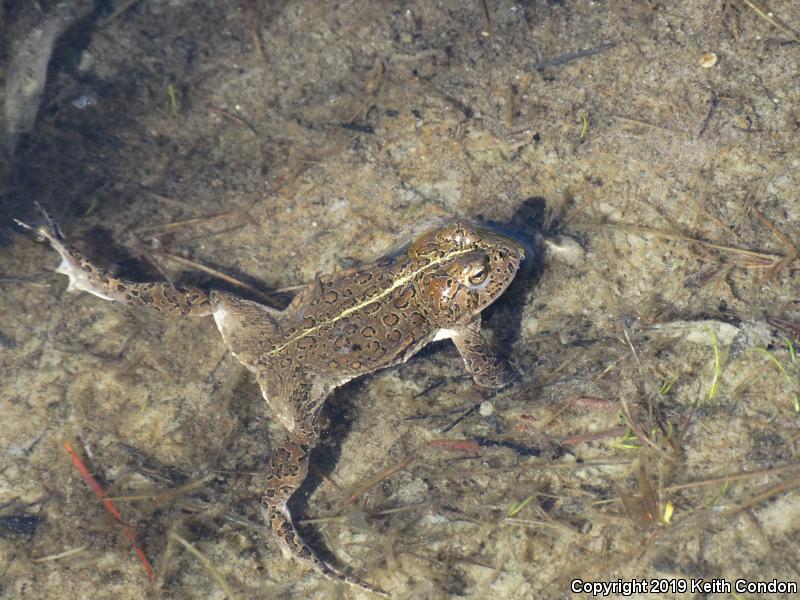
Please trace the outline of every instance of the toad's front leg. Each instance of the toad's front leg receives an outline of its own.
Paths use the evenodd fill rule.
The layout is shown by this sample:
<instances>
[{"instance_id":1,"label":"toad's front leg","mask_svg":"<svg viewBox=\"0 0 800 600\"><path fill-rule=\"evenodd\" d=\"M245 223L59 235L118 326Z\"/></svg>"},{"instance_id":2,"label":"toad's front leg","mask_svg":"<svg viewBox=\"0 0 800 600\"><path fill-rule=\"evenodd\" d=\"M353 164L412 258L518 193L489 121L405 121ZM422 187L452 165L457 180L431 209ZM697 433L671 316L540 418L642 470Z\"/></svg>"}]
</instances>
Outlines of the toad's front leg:
<instances>
[{"instance_id":1,"label":"toad's front leg","mask_svg":"<svg viewBox=\"0 0 800 600\"><path fill-rule=\"evenodd\" d=\"M451 334L451 338L461 355L467 370L476 384L482 387L497 389L505 387L514 380L516 373L508 362L501 359L494 354L482 334L480 316L467 325L453 330Z\"/></svg>"},{"instance_id":2,"label":"toad's front leg","mask_svg":"<svg viewBox=\"0 0 800 600\"><path fill-rule=\"evenodd\" d=\"M48 241L61 257L62 261L56 271L69 277L68 290L83 290L106 300L117 301L136 306L149 306L165 313L178 315L197 316L210 315L212 311L207 294L198 288L190 287L178 287L166 282L157 282L137 283L114 277L105 270L98 267L85 257L66 240L58 225L48 212L37 203L37 208L44 219L44 224L35 227L19 220L14 219L18 225L33 232L39 239Z\"/></svg>"}]
</instances>

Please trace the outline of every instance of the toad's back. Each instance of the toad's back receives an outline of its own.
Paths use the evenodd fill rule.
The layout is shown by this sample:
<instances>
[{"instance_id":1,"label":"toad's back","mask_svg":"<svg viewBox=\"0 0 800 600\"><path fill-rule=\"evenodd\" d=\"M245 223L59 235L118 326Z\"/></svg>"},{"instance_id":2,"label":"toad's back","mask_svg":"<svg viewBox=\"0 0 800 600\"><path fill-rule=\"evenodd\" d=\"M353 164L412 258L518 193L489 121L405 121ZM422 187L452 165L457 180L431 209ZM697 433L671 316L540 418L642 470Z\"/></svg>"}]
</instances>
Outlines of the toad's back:
<instances>
[{"instance_id":1,"label":"toad's back","mask_svg":"<svg viewBox=\"0 0 800 600\"><path fill-rule=\"evenodd\" d=\"M407 276L413 267L406 257L374 265L367 269L353 270L320 279L308 286L282 319L283 343L269 352L270 356L279 357L282 364L296 364L339 382L402 361L408 351L427 341L436 327L430 319L429 308L421 300L417 282Z\"/></svg>"}]
</instances>

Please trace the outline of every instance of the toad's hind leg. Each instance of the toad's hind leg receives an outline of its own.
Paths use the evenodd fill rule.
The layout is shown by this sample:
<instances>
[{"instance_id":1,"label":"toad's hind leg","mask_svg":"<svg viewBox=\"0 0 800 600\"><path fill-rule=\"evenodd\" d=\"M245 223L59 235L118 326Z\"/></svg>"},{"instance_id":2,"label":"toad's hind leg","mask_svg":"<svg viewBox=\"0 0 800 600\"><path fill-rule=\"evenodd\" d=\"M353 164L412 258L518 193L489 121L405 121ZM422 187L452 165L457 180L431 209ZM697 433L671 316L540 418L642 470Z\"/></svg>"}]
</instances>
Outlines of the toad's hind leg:
<instances>
[{"instance_id":1,"label":"toad's hind leg","mask_svg":"<svg viewBox=\"0 0 800 600\"><path fill-rule=\"evenodd\" d=\"M386 592L345 573L320 558L301 536L295 527L286 504L306 478L310 453L318 439L319 433L314 419L309 419L314 424L298 424L286 443L272 453L267 466L267 486L262 498L262 506L265 518L285 553L299 559L329 578L387 597Z\"/></svg>"},{"instance_id":2,"label":"toad's hind leg","mask_svg":"<svg viewBox=\"0 0 800 600\"><path fill-rule=\"evenodd\" d=\"M190 287L177 287L167 282L137 283L114 277L105 270L96 266L85 257L66 240L58 225L46 210L37 203L37 207L44 219L44 224L36 227L15 219L18 225L33 232L38 239L45 240L58 252L62 260L56 272L69 276L68 290L82 290L107 300L123 302L132 305L153 307L161 312L180 315L203 316L211 314L211 308L207 294L198 288Z\"/></svg>"}]
</instances>

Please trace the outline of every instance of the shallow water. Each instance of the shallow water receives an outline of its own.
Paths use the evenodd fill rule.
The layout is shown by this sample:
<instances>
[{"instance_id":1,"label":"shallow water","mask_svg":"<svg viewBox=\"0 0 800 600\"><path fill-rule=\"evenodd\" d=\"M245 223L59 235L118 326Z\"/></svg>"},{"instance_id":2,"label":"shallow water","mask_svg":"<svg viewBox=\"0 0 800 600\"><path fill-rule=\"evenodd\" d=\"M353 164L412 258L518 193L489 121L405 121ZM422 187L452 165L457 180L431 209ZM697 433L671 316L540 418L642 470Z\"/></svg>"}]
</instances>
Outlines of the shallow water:
<instances>
[{"instance_id":1,"label":"shallow water","mask_svg":"<svg viewBox=\"0 0 800 600\"><path fill-rule=\"evenodd\" d=\"M327 433L314 458L314 472L293 510L298 519L319 519L307 533L338 562L400 598L557 598L569 595L571 581L798 579L783 550L800 526L795 449L800 368L792 356L800 314L795 248L800 230L798 128L798 41L740 3L672 7L651 3L489 3L491 33L479 2L338 3L288 2L232 5L140 0L118 16L94 12L56 45L36 126L1 172L0 218L30 217L33 198L50 205L68 236L99 260L140 278L178 277L206 285L211 278L165 253L219 270L266 293L383 255L421 223L460 218L490 223L532 241L536 229L577 239L581 251L551 255L528 269L485 316L494 343L521 371L519 383L493 396L472 387L454 347L442 341L406 363L346 385L329 401ZM0 416L0 598L224 597L220 578L238 598L367 597L335 585L282 556L257 511L261 469L282 432L261 400L258 386L227 352L210 319L174 319L65 292L54 252L9 228L0 231ZM62 446L69 441L109 491L156 571L151 584L125 536L82 481ZM788 28L800 29L800 5L777 1L768 7ZM3 14L9 41L29 23L13 1ZM194 545L220 575L216 578L174 535ZM711 69L699 64L709 51L719 58ZM675 585L659 597L690 597ZM640 436L626 431L626 411ZM153 257L157 268L129 257Z\"/></svg>"}]
</instances>

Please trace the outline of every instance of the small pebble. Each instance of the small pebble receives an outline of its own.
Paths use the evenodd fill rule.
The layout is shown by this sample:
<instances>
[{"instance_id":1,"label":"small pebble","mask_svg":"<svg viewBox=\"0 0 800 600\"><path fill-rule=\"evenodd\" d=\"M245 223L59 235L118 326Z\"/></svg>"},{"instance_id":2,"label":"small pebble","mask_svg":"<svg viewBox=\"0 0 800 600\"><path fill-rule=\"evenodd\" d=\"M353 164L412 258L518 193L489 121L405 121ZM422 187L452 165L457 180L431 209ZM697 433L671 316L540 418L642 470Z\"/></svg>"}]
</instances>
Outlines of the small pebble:
<instances>
[{"instance_id":1,"label":"small pebble","mask_svg":"<svg viewBox=\"0 0 800 600\"><path fill-rule=\"evenodd\" d=\"M493 402L489 401L485 401L481 403L479 410L480 415L486 417L491 416L494 412L494 407Z\"/></svg>"},{"instance_id":2,"label":"small pebble","mask_svg":"<svg viewBox=\"0 0 800 600\"><path fill-rule=\"evenodd\" d=\"M74 107L80 110L83 110L97 104L97 99L94 95L88 94L83 94L71 100L70 104Z\"/></svg>"},{"instance_id":3,"label":"small pebble","mask_svg":"<svg viewBox=\"0 0 800 600\"><path fill-rule=\"evenodd\" d=\"M702 68L710 69L716 65L718 61L718 56L714 53L705 53L700 59L699 63Z\"/></svg>"},{"instance_id":4,"label":"small pebble","mask_svg":"<svg viewBox=\"0 0 800 600\"><path fill-rule=\"evenodd\" d=\"M574 266L583 263L585 256L584 250L578 242L573 238L563 235L554 235L543 239L551 257L561 262Z\"/></svg>"}]
</instances>

